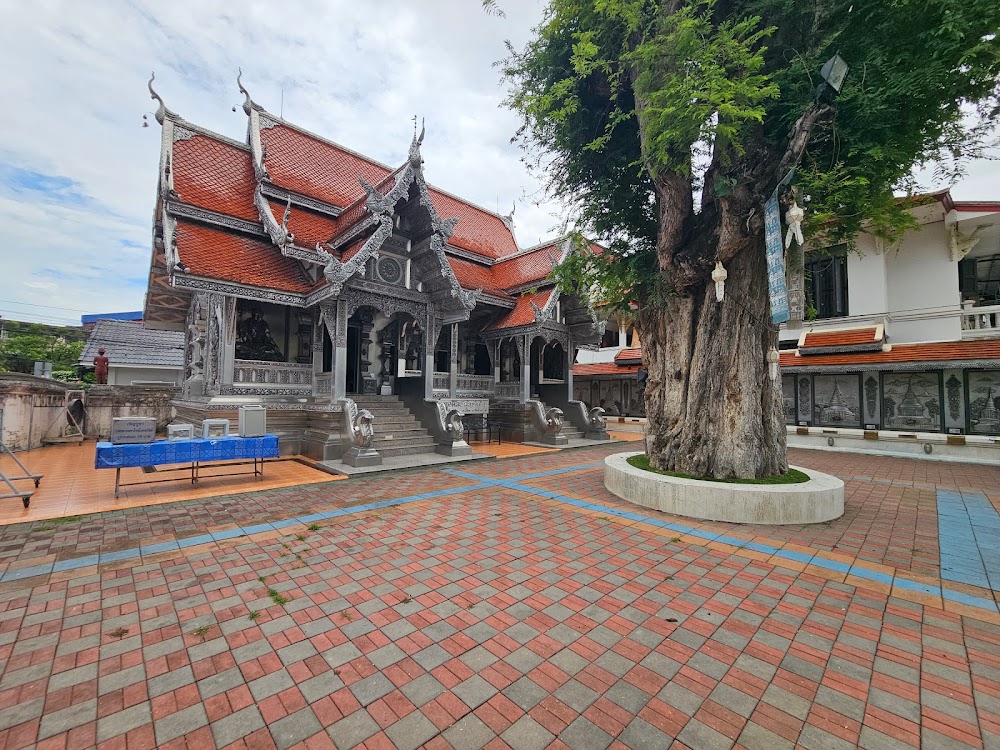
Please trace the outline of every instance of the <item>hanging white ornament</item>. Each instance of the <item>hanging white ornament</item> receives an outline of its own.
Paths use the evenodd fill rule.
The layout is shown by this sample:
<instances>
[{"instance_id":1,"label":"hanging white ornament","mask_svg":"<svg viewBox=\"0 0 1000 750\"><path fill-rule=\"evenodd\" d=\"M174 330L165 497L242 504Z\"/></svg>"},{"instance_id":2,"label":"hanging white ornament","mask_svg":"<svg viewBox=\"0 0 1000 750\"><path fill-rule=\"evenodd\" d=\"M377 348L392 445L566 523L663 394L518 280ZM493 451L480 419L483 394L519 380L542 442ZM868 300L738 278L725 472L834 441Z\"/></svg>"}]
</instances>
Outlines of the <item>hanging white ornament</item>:
<instances>
[{"instance_id":1,"label":"hanging white ornament","mask_svg":"<svg viewBox=\"0 0 1000 750\"><path fill-rule=\"evenodd\" d=\"M804 243L801 227L805 211L793 200L792 204L785 213L785 221L788 226L784 243L785 249L789 249L793 236L801 248Z\"/></svg>"},{"instance_id":2,"label":"hanging white ornament","mask_svg":"<svg viewBox=\"0 0 1000 750\"><path fill-rule=\"evenodd\" d=\"M722 302L724 298L725 282L728 277L728 273L719 260L717 260L715 267L711 275L711 277L715 284L716 297L718 302Z\"/></svg>"},{"instance_id":3,"label":"hanging white ornament","mask_svg":"<svg viewBox=\"0 0 1000 750\"><path fill-rule=\"evenodd\" d=\"M776 381L779 370L779 353L772 345L767 352L766 359L768 366L768 373L769 377L772 381Z\"/></svg>"}]
</instances>

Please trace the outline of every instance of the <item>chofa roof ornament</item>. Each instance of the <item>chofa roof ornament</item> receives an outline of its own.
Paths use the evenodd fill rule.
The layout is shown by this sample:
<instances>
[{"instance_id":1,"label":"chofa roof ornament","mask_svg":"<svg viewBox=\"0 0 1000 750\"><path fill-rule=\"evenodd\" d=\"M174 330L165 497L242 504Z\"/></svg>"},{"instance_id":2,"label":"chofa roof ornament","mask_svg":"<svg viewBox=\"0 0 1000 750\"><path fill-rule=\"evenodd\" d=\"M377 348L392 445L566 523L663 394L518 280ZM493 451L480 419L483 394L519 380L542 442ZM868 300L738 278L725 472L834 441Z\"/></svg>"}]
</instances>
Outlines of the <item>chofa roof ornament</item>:
<instances>
[{"instance_id":1,"label":"chofa roof ornament","mask_svg":"<svg viewBox=\"0 0 1000 750\"><path fill-rule=\"evenodd\" d=\"M416 131L416 116L414 116L414 137L410 147L408 160L411 167L415 170L421 169L423 161L420 151L420 147L423 141L425 133L425 120L421 119L421 128L419 136Z\"/></svg>"},{"instance_id":2,"label":"chofa roof ornament","mask_svg":"<svg viewBox=\"0 0 1000 750\"><path fill-rule=\"evenodd\" d=\"M162 125L169 110L165 106L162 97L153 89L152 84L155 79L155 71L151 73L151 77L148 82L147 86L152 99L158 102L158 107L154 115L154 116L158 123Z\"/></svg>"},{"instance_id":3,"label":"chofa roof ornament","mask_svg":"<svg viewBox=\"0 0 1000 750\"><path fill-rule=\"evenodd\" d=\"M245 96L245 100L242 105L244 112L249 116L253 108L254 104L248 92L241 82L242 71L241 67L238 67L237 83L240 92Z\"/></svg>"}]
</instances>

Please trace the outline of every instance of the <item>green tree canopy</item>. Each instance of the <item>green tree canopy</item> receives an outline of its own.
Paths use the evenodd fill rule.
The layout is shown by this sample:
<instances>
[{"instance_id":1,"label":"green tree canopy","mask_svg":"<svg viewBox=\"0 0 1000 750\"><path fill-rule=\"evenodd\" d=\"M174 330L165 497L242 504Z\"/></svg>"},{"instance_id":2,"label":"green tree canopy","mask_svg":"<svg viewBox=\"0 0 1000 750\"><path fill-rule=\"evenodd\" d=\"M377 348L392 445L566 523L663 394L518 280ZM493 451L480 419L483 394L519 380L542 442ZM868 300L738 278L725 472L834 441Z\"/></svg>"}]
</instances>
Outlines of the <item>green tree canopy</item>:
<instances>
[{"instance_id":1,"label":"green tree canopy","mask_svg":"<svg viewBox=\"0 0 1000 750\"><path fill-rule=\"evenodd\" d=\"M550 191L567 203L581 230L611 241L611 252L598 259L574 260L560 276L566 286L601 281L612 299L643 284L647 296L661 281L674 291L688 283L683 273L656 262L657 234L670 210L653 181L670 178L675 202L702 199L676 230L688 238L710 232L722 207L718 199L746 187L760 207L786 168L800 161L795 183L801 195L810 195L806 230L823 233L830 243L852 239L861 227L891 239L908 226L908 216L892 191L913 188L912 167L934 160L942 177L958 178L968 157L983 155L998 113L1000 3L990 0L891 0L859 3L848 0L709 0L658 2L651 0L552 0L534 38L523 51L513 50L502 66L511 88L508 103L524 117L518 137L547 175ZM852 66L835 108L816 103L820 67L836 51ZM803 114L812 111L812 122L802 123ZM701 182L697 164L708 167Z\"/></svg>"},{"instance_id":2,"label":"green tree canopy","mask_svg":"<svg viewBox=\"0 0 1000 750\"><path fill-rule=\"evenodd\" d=\"M503 69L510 85L509 104L524 118L519 138L548 175L551 192L568 204L581 230L609 242L608 252L576 254L555 272L563 291L601 294L607 304L622 306L637 300L648 378L644 398L647 417L646 450L653 467L697 476L754 478L787 472L786 431L779 390L771 386L767 359L776 357L778 331L769 321L768 268L764 258L763 204L794 167L796 192L810 195L806 226L815 247L853 239L860 229L893 239L913 223L893 189L911 187L913 166L937 158L945 175L957 175L966 159L982 153L998 112L1000 2L989 0L551 0L535 37L522 52L512 49ZM820 86L820 67L837 52L852 66L839 98ZM716 301L710 275L717 262L729 270L724 301Z\"/></svg>"}]
</instances>

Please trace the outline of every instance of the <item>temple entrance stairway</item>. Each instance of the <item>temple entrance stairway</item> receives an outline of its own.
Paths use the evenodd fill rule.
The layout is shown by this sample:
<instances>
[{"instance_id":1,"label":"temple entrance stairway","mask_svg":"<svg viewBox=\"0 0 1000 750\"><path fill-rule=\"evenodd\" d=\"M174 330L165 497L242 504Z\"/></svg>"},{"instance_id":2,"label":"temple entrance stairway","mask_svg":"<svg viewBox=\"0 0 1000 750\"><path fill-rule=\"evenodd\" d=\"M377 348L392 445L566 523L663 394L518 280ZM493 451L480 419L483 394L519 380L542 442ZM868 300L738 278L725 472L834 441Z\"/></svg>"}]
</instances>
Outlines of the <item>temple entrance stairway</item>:
<instances>
[{"instance_id":1,"label":"temple entrance stairway","mask_svg":"<svg viewBox=\"0 0 1000 750\"><path fill-rule=\"evenodd\" d=\"M375 432L373 447L383 457L403 456L435 452L435 440L397 395L387 396L353 394L349 396L355 401L359 409L366 409L374 415L373 425Z\"/></svg>"},{"instance_id":2,"label":"temple entrance stairway","mask_svg":"<svg viewBox=\"0 0 1000 750\"><path fill-rule=\"evenodd\" d=\"M582 439L584 438L584 433L575 425L571 422L568 416L564 412L564 416L562 430L562 434L570 441ZM540 402L542 405L543 413L548 413L549 405L544 402Z\"/></svg>"}]
</instances>

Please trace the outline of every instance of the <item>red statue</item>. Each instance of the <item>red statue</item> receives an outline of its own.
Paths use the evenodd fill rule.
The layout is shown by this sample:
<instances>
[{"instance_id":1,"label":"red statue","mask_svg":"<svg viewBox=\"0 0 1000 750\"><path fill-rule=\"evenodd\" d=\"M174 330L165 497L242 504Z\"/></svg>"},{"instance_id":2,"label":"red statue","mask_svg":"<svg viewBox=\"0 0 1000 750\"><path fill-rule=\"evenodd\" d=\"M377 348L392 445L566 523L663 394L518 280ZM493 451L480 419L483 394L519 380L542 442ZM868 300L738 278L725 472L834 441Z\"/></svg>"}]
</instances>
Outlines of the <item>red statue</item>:
<instances>
[{"instance_id":1,"label":"red statue","mask_svg":"<svg viewBox=\"0 0 1000 750\"><path fill-rule=\"evenodd\" d=\"M98 354L93 361L95 368L96 384L107 384L108 374L109 359L105 354L105 348L99 348Z\"/></svg>"}]
</instances>

